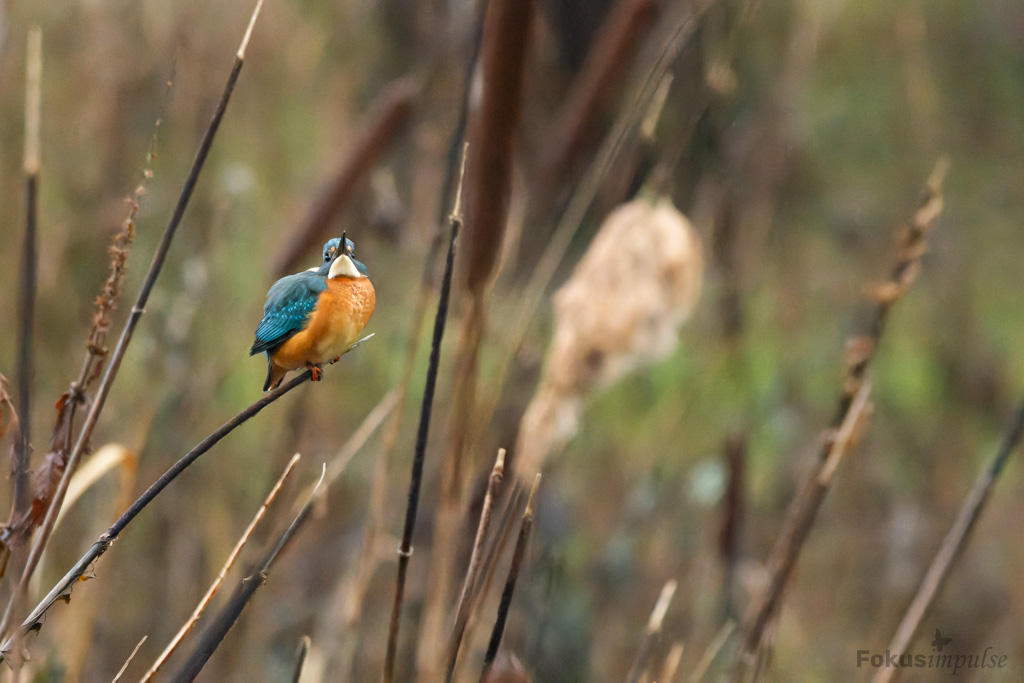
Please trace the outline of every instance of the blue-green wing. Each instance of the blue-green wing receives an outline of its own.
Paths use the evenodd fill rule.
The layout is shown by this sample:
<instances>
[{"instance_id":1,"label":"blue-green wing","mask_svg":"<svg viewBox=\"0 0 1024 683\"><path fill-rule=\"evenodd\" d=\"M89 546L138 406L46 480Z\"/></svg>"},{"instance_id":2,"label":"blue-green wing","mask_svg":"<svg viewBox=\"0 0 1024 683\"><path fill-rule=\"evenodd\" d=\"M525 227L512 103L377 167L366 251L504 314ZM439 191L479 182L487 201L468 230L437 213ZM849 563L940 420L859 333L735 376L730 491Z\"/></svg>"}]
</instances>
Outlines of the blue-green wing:
<instances>
[{"instance_id":1,"label":"blue-green wing","mask_svg":"<svg viewBox=\"0 0 1024 683\"><path fill-rule=\"evenodd\" d=\"M306 271L280 279L269 290L263 316L255 332L255 340L250 350L250 355L273 349L304 328L310 315L316 306L319 295L326 289L326 279L315 272Z\"/></svg>"}]
</instances>

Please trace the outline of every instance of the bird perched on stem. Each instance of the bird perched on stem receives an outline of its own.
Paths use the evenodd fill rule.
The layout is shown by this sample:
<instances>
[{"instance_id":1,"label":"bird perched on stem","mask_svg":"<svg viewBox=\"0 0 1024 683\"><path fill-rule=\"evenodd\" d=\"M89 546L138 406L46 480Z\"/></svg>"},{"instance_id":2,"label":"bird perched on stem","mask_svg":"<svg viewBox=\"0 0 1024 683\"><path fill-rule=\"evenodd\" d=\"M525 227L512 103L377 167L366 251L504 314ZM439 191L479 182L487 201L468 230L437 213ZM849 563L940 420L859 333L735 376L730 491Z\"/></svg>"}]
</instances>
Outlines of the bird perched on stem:
<instances>
[{"instance_id":1,"label":"bird perched on stem","mask_svg":"<svg viewBox=\"0 0 1024 683\"><path fill-rule=\"evenodd\" d=\"M287 372L304 367L311 369L313 382L321 380L323 363L333 363L353 347L375 308L375 290L368 277L366 266L354 257L355 244L343 234L342 238L334 238L324 245L322 266L279 279L269 290L263 316L256 330L250 355L265 351L269 367L263 391L279 386Z\"/></svg>"}]
</instances>

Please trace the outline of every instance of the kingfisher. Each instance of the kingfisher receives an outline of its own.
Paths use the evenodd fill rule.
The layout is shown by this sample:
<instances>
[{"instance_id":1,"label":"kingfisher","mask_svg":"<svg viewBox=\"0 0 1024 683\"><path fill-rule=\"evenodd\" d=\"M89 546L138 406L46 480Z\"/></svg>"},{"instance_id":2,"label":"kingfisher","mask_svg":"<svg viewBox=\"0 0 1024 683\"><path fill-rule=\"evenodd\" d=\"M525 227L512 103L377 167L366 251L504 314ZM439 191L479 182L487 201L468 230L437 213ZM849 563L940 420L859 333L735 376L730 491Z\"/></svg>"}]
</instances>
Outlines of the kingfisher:
<instances>
[{"instance_id":1,"label":"kingfisher","mask_svg":"<svg viewBox=\"0 0 1024 683\"><path fill-rule=\"evenodd\" d=\"M333 363L353 347L375 309L375 292L365 264L355 259L355 244L343 233L343 237L330 239L323 247L323 260L320 266L279 279L269 290L262 319L256 329L250 356L260 352L266 353L268 368L263 391L278 387L288 372L304 367L311 369L313 381L321 381L323 363Z\"/></svg>"}]
</instances>

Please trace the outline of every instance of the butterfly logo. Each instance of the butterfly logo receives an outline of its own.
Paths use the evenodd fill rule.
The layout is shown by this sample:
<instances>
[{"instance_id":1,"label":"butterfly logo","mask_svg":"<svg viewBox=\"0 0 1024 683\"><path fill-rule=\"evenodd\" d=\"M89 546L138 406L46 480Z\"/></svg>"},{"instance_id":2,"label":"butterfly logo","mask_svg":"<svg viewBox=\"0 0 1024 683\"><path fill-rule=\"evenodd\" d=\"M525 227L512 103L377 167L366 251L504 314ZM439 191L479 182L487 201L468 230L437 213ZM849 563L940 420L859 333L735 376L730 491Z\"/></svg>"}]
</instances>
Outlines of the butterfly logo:
<instances>
[{"instance_id":1,"label":"butterfly logo","mask_svg":"<svg viewBox=\"0 0 1024 683\"><path fill-rule=\"evenodd\" d=\"M950 637L944 637L941 633L940 629L936 629L935 633L935 637L931 644L938 652L942 652L944 646L949 644L953 639Z\"/></svg>"}]
</instances>

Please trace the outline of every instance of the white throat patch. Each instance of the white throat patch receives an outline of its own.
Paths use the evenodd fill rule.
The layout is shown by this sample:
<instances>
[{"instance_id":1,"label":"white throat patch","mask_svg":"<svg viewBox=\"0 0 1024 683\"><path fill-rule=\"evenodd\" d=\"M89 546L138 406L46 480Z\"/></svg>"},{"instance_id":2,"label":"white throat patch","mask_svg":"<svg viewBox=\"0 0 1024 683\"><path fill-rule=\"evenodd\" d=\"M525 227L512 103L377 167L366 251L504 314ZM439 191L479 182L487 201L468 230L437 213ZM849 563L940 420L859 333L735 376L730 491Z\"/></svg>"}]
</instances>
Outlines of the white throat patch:
<instances>
[{"instance_id":1,"label":"white throat patch","mask_svg":"<svg viewBox=\"0 0 1024 683\"><path fill-rule=\"evenodd\" d=\"M360 278L362 275L348 256L343 254L335 259L329 270L328 277L329 279L337 277Z\"/></svg>"}]
</instances>

